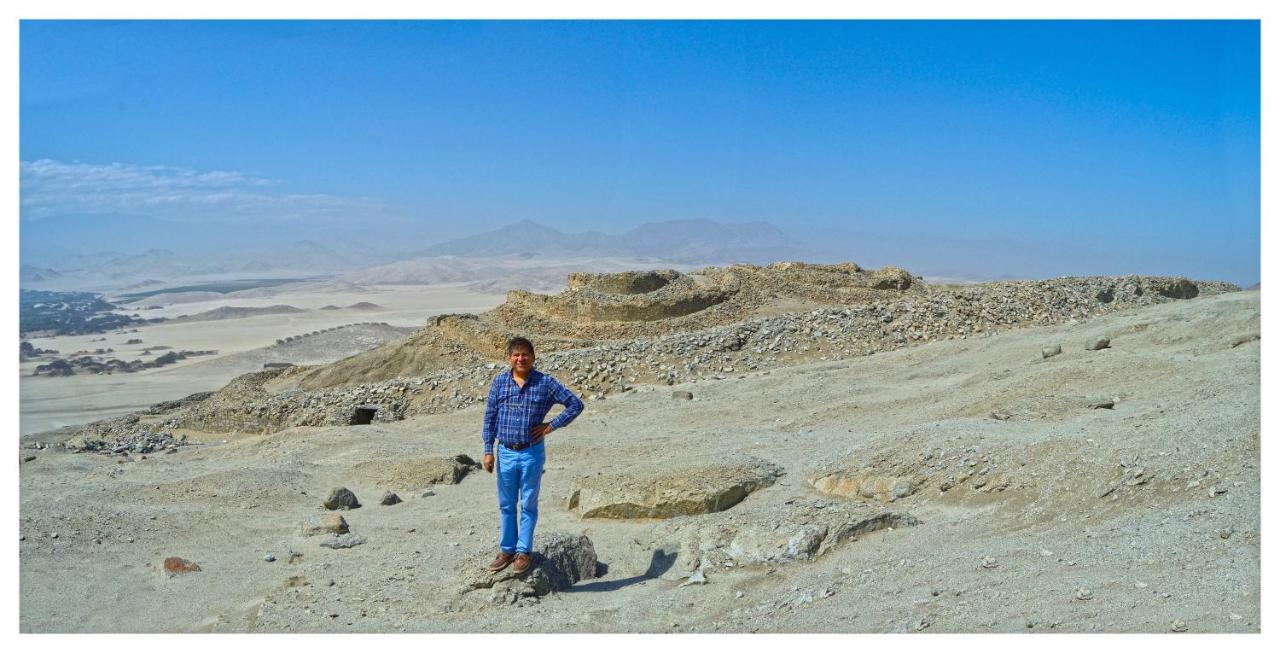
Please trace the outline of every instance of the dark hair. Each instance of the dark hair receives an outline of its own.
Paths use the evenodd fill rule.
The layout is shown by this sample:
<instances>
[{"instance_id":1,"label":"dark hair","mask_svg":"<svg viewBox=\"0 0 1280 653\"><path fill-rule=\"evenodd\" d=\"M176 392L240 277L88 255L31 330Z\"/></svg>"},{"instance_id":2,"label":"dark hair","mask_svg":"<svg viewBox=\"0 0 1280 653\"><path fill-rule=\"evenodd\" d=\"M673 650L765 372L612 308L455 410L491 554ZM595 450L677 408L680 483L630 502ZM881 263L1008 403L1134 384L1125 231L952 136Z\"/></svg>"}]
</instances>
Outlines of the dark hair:
<instances>
[{"instance_id":1,"label":"dark hair","mask_svg":"<svg viewBox=\"0 0 1280 653\"><path fill-rule=\"evenodd\" d=\"M523 337L518 336L510 339L507 344L506 351L508 356L518 347L525 347L532 354L535 352L534 347L531 341Z\"/></svg>"}]
</instances>

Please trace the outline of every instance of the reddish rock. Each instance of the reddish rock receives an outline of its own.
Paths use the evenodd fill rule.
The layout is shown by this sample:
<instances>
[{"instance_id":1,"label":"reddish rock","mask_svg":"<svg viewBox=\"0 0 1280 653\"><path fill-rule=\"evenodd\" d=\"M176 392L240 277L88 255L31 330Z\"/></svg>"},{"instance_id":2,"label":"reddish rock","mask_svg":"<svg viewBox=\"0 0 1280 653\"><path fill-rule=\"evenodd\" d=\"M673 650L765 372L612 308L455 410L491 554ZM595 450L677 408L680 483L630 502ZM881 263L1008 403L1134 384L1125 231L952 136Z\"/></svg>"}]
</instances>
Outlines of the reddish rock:
<instances>
[{"instance_id":1,"label":"reddish rock","mask_svg":"<svg viewBox=\"0 0 1280 653\"><path fill-rule=\"evenodd\" d=\"M197 563L175 556L165 558L163 564L165 571L172 575L198 571L202 570Z\"/></svg>"},{"instance_id":2,"label":"reddish rock","mask_svg":"<svg viewBox=\"0 0 1280 653\"><path fill-rule=\"evenodd\" d=\"M326 533L341 534L349 532L349 525L342 516L334 511L322 514L310 516L302 523L302 532L304 536L309 536Z\"/></svg>"}]
</instances>

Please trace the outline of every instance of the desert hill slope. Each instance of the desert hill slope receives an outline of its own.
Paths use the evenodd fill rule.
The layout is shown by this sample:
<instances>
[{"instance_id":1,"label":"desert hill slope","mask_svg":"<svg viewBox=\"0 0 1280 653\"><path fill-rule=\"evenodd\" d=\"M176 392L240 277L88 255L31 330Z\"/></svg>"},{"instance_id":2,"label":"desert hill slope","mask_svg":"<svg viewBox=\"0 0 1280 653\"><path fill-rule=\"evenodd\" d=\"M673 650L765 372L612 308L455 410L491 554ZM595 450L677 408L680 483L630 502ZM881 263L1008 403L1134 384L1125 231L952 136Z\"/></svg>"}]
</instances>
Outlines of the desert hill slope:
<instances>
[{"instance_id":1,"label":"desert hill slope","mask_svg":"<svg viewBox=\"0 0 1280 653\"><path fill-rule=\"evenodd\" d=\"M20 466L20 630L24 632L107 631L356 632L1260 632L1259 293L1228 292L1119 308L1082 320L1002 330L843 358L829 347L817 357L741 368L667 384L644 383L592 400L575 423L549 437L538 541L558 531L589 536L603 573L566 591L495 606L486 591L468 591L469 561L493 553L497 538L492 477L474 470L423 495L427 477L389 472L430 459L479 454L480 406L362 426L296 427L142 458L41 451ZM719 469L741 458L779 469L777 479L720 512L655 519L583 518L568 500L586 482L624 487L668 469ZM300 532L330 487L353 489L365 506L342 513L364 545L330 550ZM824 494L830 478L895 480L893 496ZM846 515L889 511L901 518L839 538L830 536ZM159 567L167 555L198 562L202 571L169 577ZM572 351L540 358L565 380ZM377 505L387 489L406 499L396 506ZM821 335L788 341L814 348ZM672 390L689 391L693 401L672 398ZM783 549L759 548L779 536ZM696 570L706 584L685 581Z\"/></svg>"},{"instance_id":2,"label":"desert hill slope","mask_svg":"<svg viewBox=\"0 0 1280 653\"><path fill-rule=\"evenodd\" d=\"M208 399L170 417L169 425L204 432L268 432L296 426L351 424L358 409L375 408L377 422L395 421L414 414L447 412L481 402L510 335L530 336L539 348L541 365L588 398L624 392L639 384L672 384L782 367L808 361L856 358L939 340L972 338L1020 327L1076 322L1130 307L1180 301L1239 289L1232 285L1170 277L1087 277L960 286L929 286L898 267L867 271L851 263L831 265L780 263L764 267L739 265L680 273L674 270L570 275L568 289L554 296L511 290L505 304L483 314L441 315L405 338L323 366L266 371L238 378ZM97 436L118 426L88 425L86 432ZM129 432L140 433L142 425L122 424Z\"/></svg>"}]
</instances>

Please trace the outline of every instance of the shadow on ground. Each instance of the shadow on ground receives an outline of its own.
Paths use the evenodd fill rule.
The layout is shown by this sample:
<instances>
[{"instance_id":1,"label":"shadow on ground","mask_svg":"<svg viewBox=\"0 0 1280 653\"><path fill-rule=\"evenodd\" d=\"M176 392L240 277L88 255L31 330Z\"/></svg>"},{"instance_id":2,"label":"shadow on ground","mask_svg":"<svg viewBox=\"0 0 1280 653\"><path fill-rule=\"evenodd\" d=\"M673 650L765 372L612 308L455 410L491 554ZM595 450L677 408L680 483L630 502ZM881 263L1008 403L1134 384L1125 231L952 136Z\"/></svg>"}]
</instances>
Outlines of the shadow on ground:
<instances>
[{"instance_id":1,"label":"shadow on ground","mask_svg":"<svg viewBox=\"0 0 1280 653\"><path fill-rule=\"evenodd\" d=\"M626 578L594 582L586 584L577 584L566 590L566 592L596 592L613 591L651 579L659 577L672 567L677 557L675 552L668 553L662 549L656 549L653 553L648 567L642 574ZM602 569L598 570L598 575L604 575L608 568L604 563L598 563Z\"/></svg>"}]
</instances>

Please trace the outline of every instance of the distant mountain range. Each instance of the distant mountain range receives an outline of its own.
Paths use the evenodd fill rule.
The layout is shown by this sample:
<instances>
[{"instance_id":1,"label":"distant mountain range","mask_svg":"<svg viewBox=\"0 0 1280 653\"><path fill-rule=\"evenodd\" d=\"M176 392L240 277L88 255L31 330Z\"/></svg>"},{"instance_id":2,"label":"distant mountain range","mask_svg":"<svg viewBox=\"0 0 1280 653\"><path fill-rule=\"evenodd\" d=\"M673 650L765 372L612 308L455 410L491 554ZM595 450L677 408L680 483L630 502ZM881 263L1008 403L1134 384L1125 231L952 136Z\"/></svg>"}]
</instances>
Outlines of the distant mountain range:
<instances>
[{"instance_id":1,"label":"distant mountain range","mask_svg":"<svg viewBox=\"0 0 1280 653\"><path fill-rule=\"evenodd\" d=\"M153 248L140 253L129 254L107 251L67 256L47 266L21 265L19 282L26 287L48 287L54 285L74 287L92 283L123 288L168 283L180 279L290 274L303 276L338 273L358 269L373 264L374 260L348 258L321 244L306 240L280 247L270 247L252 250L232 250L216 255L183 255L167 249Z\"/></svg>"},{"instance_id":2,"label":"distant mountain range","mask_svg":"<svg viewBox=\"0 0 1280 653\"><path fill-rule=\"evenodd\" d=\"M598 232L566 233L529 220L524 220L492 231L438 244L416 253L420 257L452 256L467 257L486 257L530 255L545 257L570 256L653 258L684 264L770 263L782 260L814 259L814 248L789 238L775 226L765 222L726 224L704 219L646 223L617 236Z\"/></svg>"},{"instance_id":3,"label":"distant mountain range","mask_svg":"<svg viewBox=\"0 0 1280 653\"><path fill-rule=\"evenodd\" d=\"M438 244L421 251L381 257L349 252L345 243L323 244L305 239L285 246L249 249L229 248L216 254L185 255L160 247L129 255L110 251L74 255L21 266L20 281L24 287L52 289L122 289L130 286L171 284L178 280L273 276L339 275L353 283L425 283L478 282L500 277L507 283L516 270L540 270L535 279L526 274L522 281L532 287L553 287L563 283L564 274L575 270L561 267L586 265L603 271L641 267L716 265L739 263L765 264L783 260L816 261L827 257L783 234L777 227L765 222L730 224L700 219L646 223L619 235L594 231L570 233L525 220L487 232Z\"/></svg>"}]
</instances>

